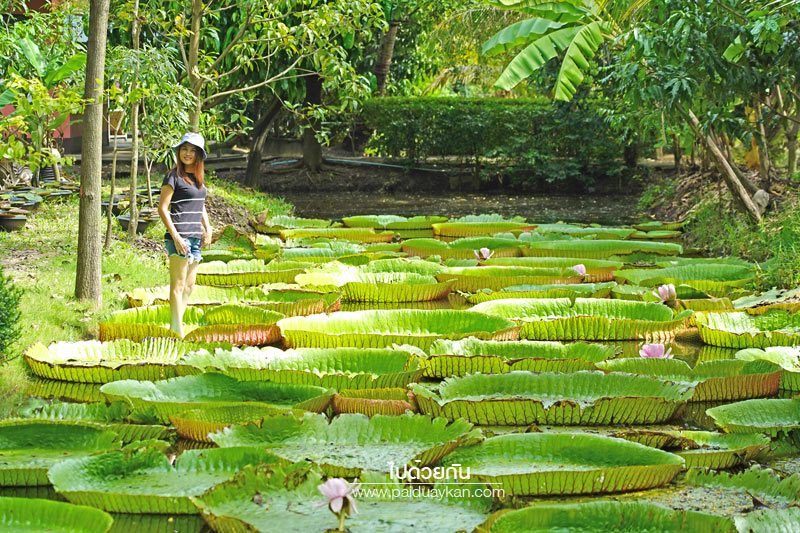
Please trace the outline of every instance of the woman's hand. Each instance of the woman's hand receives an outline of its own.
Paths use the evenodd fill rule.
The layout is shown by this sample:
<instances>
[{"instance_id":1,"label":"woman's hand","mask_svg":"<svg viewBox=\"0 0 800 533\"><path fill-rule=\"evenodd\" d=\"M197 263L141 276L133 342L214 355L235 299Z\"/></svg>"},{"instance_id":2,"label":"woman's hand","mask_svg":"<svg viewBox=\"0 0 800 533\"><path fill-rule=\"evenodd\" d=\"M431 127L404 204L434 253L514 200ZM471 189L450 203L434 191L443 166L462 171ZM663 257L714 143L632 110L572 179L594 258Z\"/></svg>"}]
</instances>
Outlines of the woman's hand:
<instances>
[{"instance_id":1,"label":"woman's hand","mask_svg":"<svg viewBox=\"0 0 800 533\"><path fill-rule=\"evenodd\" d=\"M176 250L178 254L185 257L188 256L189 250L187 243L179 235L177 238L173 238Z\"/></svg>"}]
</instances>

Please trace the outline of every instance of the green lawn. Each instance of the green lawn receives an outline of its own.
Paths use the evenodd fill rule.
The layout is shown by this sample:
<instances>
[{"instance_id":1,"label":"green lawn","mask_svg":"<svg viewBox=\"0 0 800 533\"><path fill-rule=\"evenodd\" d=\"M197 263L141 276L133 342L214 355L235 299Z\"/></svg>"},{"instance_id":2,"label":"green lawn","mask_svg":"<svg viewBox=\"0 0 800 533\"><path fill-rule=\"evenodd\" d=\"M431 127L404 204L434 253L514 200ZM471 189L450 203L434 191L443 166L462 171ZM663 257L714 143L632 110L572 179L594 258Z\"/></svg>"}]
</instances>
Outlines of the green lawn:
<instances>
[{"instance_id":1,"label":"green lawn","mask_svg":"<svg viewBox=\"0 0 800 533\"><path fill-rule=\"evenodd\" d=\"M103 253L103 305L97 310L74 299L78 227L78 197L74 196L62 203L46 203L32 216L23 231L6 233L0 231L0 264L24 292L21 303L21 338L7 355L11 360L0 366L0 414L14 402L10 400L19 395L27 382L25 368L19 355L30 345L36 342L49 343L58 340L79 340L96 336L97 323L111 312L125 307L125 292L138 287L163 285L168 283L166 256L160 249L164 229L161 222L151 225L145 236L149 245L130 243L115 222L115 238L110 248ZM281 200L240 187L233 183L214 180L209 187L210 193L219 195L229 202L247 207L253 212L268 209L277 215L290 213L292 207ZM152 240L159 244L153 247Z\"/></svg>"}]
</instances>

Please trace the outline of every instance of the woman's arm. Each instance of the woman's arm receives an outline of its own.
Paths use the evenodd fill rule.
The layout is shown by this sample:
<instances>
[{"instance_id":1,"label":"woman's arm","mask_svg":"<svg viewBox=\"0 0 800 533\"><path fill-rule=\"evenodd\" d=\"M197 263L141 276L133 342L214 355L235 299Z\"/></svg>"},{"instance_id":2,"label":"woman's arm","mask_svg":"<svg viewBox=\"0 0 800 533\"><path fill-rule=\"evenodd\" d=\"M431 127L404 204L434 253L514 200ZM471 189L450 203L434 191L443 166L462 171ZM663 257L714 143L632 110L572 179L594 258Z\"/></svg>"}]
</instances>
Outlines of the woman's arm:
<instances>
[{"instance_id":1,"label":"woman's arm","mask_svg":"<svg viewBox=\"0 0 800 533\"><path fill-rule=\"evenodd\" d=\"M174 192L172 187L168 185L164 185L161 189L159 200L158 212L162 221L175 244L176 249L180 255L187 255L188 249L184 241L176 229L172 221L169 208L170 203Z\"/></svg>"},{"instance_id":2,"label":"woman's arm","mask_svg":"<svg viewBox=\"0 0 800 533\"><path fill-rule=\"evenodd\" d=\"M202 241L203 245L207 245L211 243L212 237L213 232L209 220L206 208L204 203L202 213L202 217L201 222L203 229L203 237Z\"/></svg>"}]
</instances>

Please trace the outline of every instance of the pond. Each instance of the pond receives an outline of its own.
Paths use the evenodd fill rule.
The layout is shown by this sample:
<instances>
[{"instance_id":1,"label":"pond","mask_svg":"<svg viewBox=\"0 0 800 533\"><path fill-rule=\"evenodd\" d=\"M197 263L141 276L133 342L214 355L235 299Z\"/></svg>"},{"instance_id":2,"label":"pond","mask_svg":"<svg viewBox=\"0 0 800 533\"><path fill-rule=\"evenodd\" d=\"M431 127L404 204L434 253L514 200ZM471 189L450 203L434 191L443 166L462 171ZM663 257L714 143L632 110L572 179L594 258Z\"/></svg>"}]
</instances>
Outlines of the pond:
<instances>
[{"instance_id":1,"label":"pond","mask_svg":"<svg viewBox=\"0 0 800 533\"><path fill-rule=\"evenodd\" d=\"M606 225L629 224L643 219L635 209L639 197L635 195L594 195L588 193L584 195L521 195L474 193L433 194L429 193L409 193L391 194L370 192L347 191L341 192L299 193L295 192L281 193L283 198L294 205L296 216L312 218L337 219L355 214L394 214L406 216L427 215L440 215L454 217L482 213L496 213L506 216L521 216L532 221L546 223L580 221L586 223L598 223Z\"/></svg>"}]
</instances>

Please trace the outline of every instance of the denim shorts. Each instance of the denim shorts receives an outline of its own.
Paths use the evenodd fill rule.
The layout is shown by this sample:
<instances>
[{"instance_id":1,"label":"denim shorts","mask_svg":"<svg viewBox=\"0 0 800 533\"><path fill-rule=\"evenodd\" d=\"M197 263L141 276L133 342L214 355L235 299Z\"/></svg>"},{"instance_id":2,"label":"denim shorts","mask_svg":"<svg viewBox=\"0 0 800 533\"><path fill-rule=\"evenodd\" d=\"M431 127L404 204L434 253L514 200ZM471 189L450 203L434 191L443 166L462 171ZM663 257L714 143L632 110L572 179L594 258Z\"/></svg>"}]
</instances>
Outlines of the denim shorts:
<instances>
[{"instance_id":1,"label":"denim shorts","mask_svg":"<svg viewBox=\"0 0 800 533\"><path fill-rule=\"evenodd\" d=\"M165 238L165 246L169 256L174 256L185 257L191 262L201 262L202 258L200 249L201 245L201 238L182 238L188 247L188 255L183 256L177 252L174 241L170 238Z\"/></svg>"}]
</instances>

